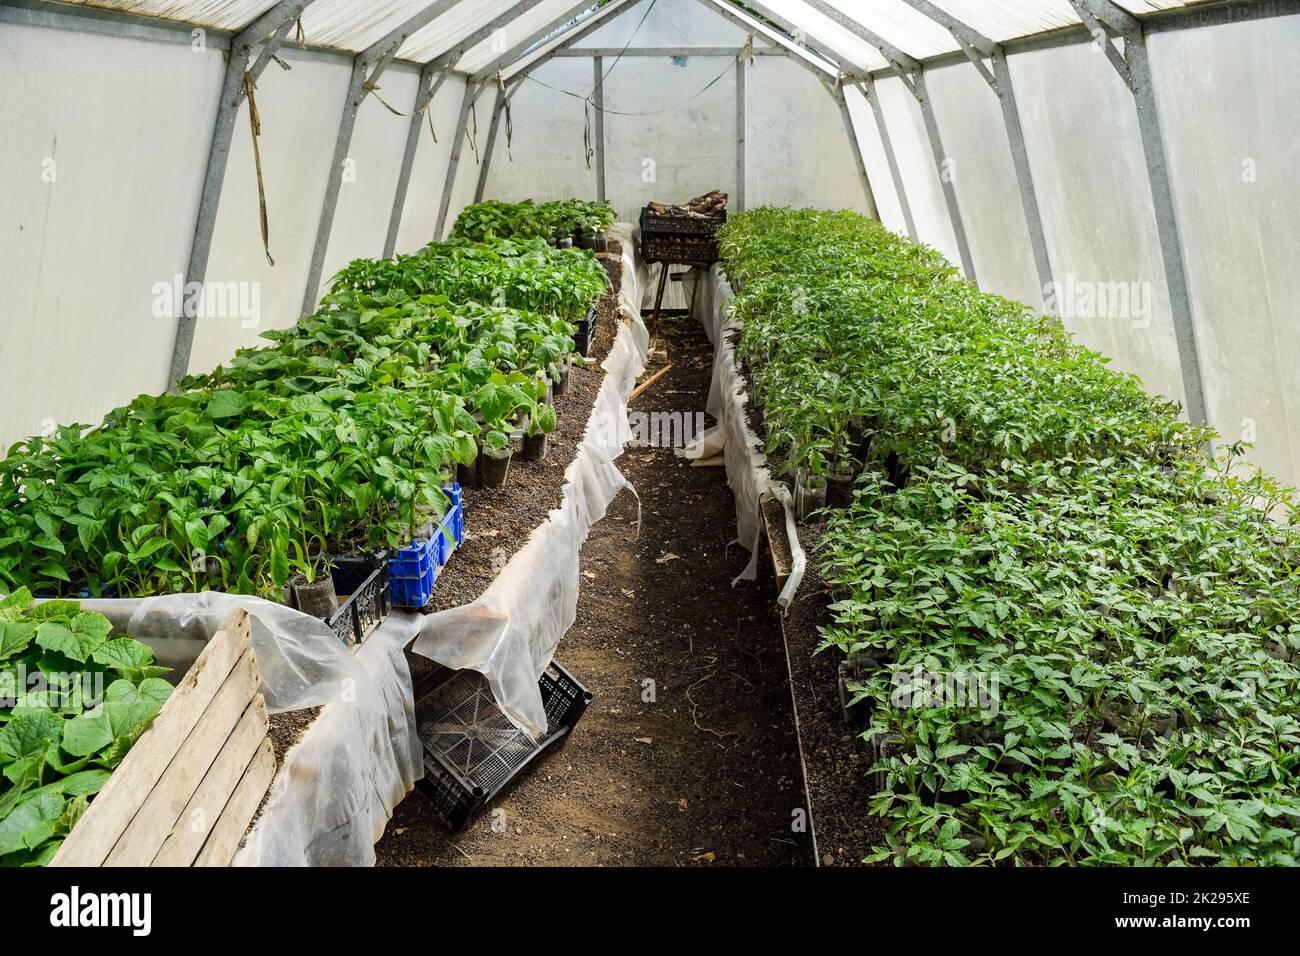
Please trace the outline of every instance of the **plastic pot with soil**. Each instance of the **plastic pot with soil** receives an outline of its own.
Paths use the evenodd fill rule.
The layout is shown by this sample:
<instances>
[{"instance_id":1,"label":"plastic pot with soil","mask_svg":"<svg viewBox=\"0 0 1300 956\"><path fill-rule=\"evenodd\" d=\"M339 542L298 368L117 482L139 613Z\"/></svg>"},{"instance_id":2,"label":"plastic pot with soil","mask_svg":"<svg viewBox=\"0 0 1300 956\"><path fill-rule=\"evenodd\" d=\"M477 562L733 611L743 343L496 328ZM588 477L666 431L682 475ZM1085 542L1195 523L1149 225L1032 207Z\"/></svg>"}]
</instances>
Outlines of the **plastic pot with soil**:
<instances>
[{"instance_id":1,"label":"plastic pot with soil","mask_svg":"<svg viewBox=\"0 0 1300 956\"><path fill-rule=\"evenodd\" d=\"M845 509L851 506L853 499L853 489L858 473L855 469L848 467L841 467L829 473L826 477L826 507L834 509Z\"/></svg>"},{"instance_id":2,"label":"plastic pot with soil","mask_svg":"<svg viewBox=\"0 0 1300 956\"><path fill-rule=\"evenodd\" d=\"M329 619L338 611L339 605L332 575L327 572L318 576L315 580L309 582L306 576L300 573L290 578L286 586L287 603L292 607L306 614L323 619Z\"/></svg>"},{"instance_id":3,"label":"plastic pot with soil","mask_svg":"<svg viewBox=\"0 0 1300 956\"><path fill-rule=\"evenodd\" d=\"M500 489L506 486L513 453L511 448L507 446L503 449L495 450L485 448L479 455L479 475L482 487L490 489Z\"/></svg>"},{"instance_id":4,"label":"plastic pot with soil","mask_svg":"<svg viewBox=\"0 0 1300 956\"><path fill-rule=\"evenodd\" d=\"M817 512L825 508L827 504L828 483L825 477L802 471L797 476L795 488L796 517L799 523L805 523Z\"/></svg>"},{"instance_id":5,"label":"plastic pot with soil","mask_svg":"<svg viewBox=\"0 0 1300 956\"><path fill-rule=\"evenodd\" d=\"M560 397L567 393L570 383L572 367L572 361L570 357L566 356L561 363L559 380L554 383L552 390L553 397Z\"/></svg>"}]
</instances>

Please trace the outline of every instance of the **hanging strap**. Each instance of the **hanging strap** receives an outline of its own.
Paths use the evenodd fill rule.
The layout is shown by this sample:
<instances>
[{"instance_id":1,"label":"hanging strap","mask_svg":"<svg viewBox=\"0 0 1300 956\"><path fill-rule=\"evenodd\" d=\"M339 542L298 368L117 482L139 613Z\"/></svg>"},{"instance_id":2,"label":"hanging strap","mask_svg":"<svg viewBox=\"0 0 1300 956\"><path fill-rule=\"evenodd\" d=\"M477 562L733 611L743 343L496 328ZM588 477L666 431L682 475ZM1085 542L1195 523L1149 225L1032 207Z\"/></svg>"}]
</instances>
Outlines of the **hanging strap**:
<instances>
[{"instance_id":1,"label":"hanging strap","mask_svg":"<svg viewBox=\"0 0 1300 956\"><path fill-rule=\"evenodd\" d=\"M259 212L261 236L267 261L274 268L275 262L269 250L269 227L265 187L258 140L261 134L260 116L255 101L255 88L251 74L246 72L244 76L246 92L249 108L250 125L259 198Z\"/></svg>"}]
</instances>

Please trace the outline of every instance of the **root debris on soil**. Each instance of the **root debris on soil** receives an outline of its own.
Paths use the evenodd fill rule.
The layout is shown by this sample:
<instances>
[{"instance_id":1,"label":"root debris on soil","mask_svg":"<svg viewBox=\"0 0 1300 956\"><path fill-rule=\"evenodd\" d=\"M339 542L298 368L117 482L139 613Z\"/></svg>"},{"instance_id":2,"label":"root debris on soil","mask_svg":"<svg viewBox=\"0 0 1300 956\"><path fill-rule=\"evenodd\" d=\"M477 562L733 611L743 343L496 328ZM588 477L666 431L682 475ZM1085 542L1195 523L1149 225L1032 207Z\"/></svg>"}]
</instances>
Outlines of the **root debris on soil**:
<instances>
[{"instance_id":1,"label":"root debris on soil","mask_svg":"<svg viewBox=\"0 0 1300 956\"><path fill-rule=\"evenodd\" d=\"M630 447L618 464L640 494L640 528L637 534L638 501L622 492L584 545L578 619L561 644L556 658L594 693L594 701L572 735L529 767L496 803L457 836L439 827L424 796L413 792L399 806L376 850L380 865L434 866L507 865L811 865L813 861L785 656L769 568L757 581L730 586L749 556L731 542L736 534L733 498L721 468L693 468L670 447ZM514 503L500 507L485 490L469 498L468 517L475 534L444 574L499 547L511 554L557 501L562 482L512 467L510 487L497 497ZM692 423L707 399L712 352L702 331L694 321L665 319L658 338L673 368L634 402L634 412L676 412ZM441 579L434 593L440 607L475 599L493 578L491 561L462 580L453 595ZM567 465L573 454L562 441L552 453Z\"/></svg>"}]
</instances>

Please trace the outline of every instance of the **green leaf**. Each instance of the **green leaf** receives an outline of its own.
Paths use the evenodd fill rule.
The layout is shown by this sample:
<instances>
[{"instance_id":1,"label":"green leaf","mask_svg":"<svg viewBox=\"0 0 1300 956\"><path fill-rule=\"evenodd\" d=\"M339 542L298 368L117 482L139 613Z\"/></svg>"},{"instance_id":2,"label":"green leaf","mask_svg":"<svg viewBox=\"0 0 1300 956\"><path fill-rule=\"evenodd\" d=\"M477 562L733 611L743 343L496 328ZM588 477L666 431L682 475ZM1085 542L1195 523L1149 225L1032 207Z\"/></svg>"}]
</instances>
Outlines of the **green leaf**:
<instances>
[{"instance_id":1,"label":"green leaf","mask_svg":"<svg viewBox=\"0 0 1300 956\"><path fill-rule=\"evenodd\" d=\"M249 409L249 402L243 393L232 390L221 390L213 393L207 407L207 413L212 419L217 420L240 417Z\"/></svg>"},{"instance_id":2,"label":"green leaf","mask_svg":"<svg viewBox=\"0 0 1300 956\"><path fill-rule=\"evenodd\" d=\"M35 625L27 622L5 621L0 621L0 660L5 660L22 652L30 645L36 634L37 629Z\"/></svg>"},{"instance_id":3,"label":"green leaf","mask_svg":"<svg viewBox=\"0 0 1300 956\"><path fill-rule=\"evenodd\" d=\"M53 835L56 825L65 808L65 799L57 793L45 790L35 793L21 802L6 816L0 822L0 856L24 849L33 849Z\"/></svg>"},{"instance_id":4,"label":"green leaf","mask_svg":"<svg viewBox=\"0 0 1300 956\"><path fill-rule=\"evenodd\" d=\"M153 663L154 657L152 650L147 646L131 638L119 638L104 643L93 652L93 660L115 671L122 673L131 670L141 668Z\"/></svg>"},{"instance_id":5,"label":"green leaf","mask_svg":"<svg viewBox=\"0 0 1300 956\"><path fill-rule=\"evenodd\" d=\"M55 622L46 622L37 628L36 641L39 646L61 653L78 662L85 662L96 649L102 645L111 629L111 623L102 615L95 613L79 613L72 621L70 626Z\"/></svg>"},{"instance_id":6,"label":"green leaf","mask_svg":"<svg viewBox=\"0 0 1300 956\"><path fill-rule=\"evenodd\" d=\"M62 749L72 755L80 757L89 756L97 753L110 744L113 738L112 729L107 715L102 706L92 712L76 717L64 723L62 739Z\"/></svg>"}]
</instances>

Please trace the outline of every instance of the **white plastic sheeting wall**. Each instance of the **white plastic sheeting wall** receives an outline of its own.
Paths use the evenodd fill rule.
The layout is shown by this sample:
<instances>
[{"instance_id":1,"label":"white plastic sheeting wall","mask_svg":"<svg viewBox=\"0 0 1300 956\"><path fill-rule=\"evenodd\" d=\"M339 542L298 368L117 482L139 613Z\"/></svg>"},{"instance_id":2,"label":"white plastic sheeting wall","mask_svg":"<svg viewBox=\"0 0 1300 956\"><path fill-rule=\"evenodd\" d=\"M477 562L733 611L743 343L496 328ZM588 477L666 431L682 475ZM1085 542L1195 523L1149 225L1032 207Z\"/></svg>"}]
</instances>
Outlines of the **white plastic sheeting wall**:
<instances>
[{"instance_id":1,"label":"white plastic sheeting wall","mask_svg":"<svg viewBox=\"0 0 1300 956\"><path fill-rule=\"evenodd\" d=\"M846 130L836 101L814 74L791 58L779 56L757 57L749 72L747 88L747 206L769 204L867 210L866 198L851 147L852 130ZM822 132L816 138L807 134L811 128ZM799 123L790 122L791 117L799 117Z\"/></svg>"},{"instance_id":2,"label":"white plastic sheeting wall","mask_svg":"<svg viewBox=\"0 0 1300 956\"><path fill-rule=\"evenodd\" d=\"M1149 43L1170 164L1201 354L1209 414L1227 440L1254 440L1253 461L1283 479L1300 482L1300 253L1300 15L1215 28L1157 34Z\"/></svg>"},{"instance_id":3,"label":"white plastic sheeting wall","mask_svg":"<svg viewBox=\"0 0 1300 956\"><path fill-rule=\"evenodd\" d=\"M250 283L257 292L259 309L255 321L243 314L200 317L196 324L189 371L205 372L228 360L237 348L259 345L261 331L292 326L299 318L333 148L349 78L349 68L345 61L297 60L289 72L272 66L261 75L255 94L262 132L259 142L267 202L271 254L276 264L272 267L263 252L258 221L258 191L247 102L240 109L231 146L206 275L207 283Z\"/></svg>"},{"instance_id":4,"label":"white plastic sheeting wall","mask_svg":"<svg viewBox=\"0 0 1300 956\"><path fill-rule=\"evenodd\" d=\"M504 120L491 158L486 197L513 201L533 198L549 201L577 196L592 197L597 193L595 168L588 169L584 154L584 109L581 100L555 92L552 88L589 93L594 81L592 62L586 59L555 58L536 70L536 82L527 80L512 98L513 136L508 144Z\"/></svg>"},{"instance_id":5,"label":"white plastic sheeting wall","mask_svg":"<svg viewBox=\"0 0 1300 956\"><path fill-rule=\"evenodd\" d=\"M981 288L1039 307L1043 296L1036 269L999 97L968 62L927 70L927 85L947 155L953 157L951 173L972 255L975 272Z\"/></svg>"},{"instance_id":6,"label":"white plastic sheeting wall","mask_svg":"<svg viewBox=\"0 0 1300 956\"><path fill-rule=\"evenodd\" d=\"M408 254L416 251L432 240L439 203L444 188L447 166L451 153L453 136L466 85L464 81L450 79L443 84L428 111L433 123L433 132L427 118L421 125L420 137L409 183L396 245L396 252Z\"/></svg>"},{"instance_id":7,"label":"white plastic sheeting wall","mask_svg":"<svg viewBox=\"0 0 1300 956\"><path fill-rule=\"evenodd\" d=\"M932 246L944 254L950 262L960 263L960 256L924 119L916 100L900 79L893 77L878 79L874 85L900 171L904 190L917 232L917 240Z\"/></svg>"},{"instance_id":8,"label":"white plastic sheeting wall","mask_svg":"<svg viewBox=\"0 0 1300 956\"><path fill-rule=\"evenodd\" d=\"M737 176L735 60L731 57L687 57L679 61L658 57L606 57L604 90L607 193L622 219L636 221L640 207L650 200L680 201L716 188L736 194ZM785 56L760 56L747 68L746 203L866 209L866 199L835 99L808 69ZM514 162L507 161L502 136L493 157L485 196L513 200L531 196L543 199L595 194L595 171L588 170L584 152L585 97L593 90L594 76L591 59L558 57L539 68L513 98ZM743 47L748 35L699 0L658 0L651 11L647 1L636 5L577 44L580 49L639 47ZM471 173L462 166L457 193Z\"/></svg>"},{"instance_id":9,"label":"white plastic sheeting wall","mask_svg":"<svg viewBox=\"0 0 1300 956\"><path fill-rule=\"evenodd\" d=\"M223 67L219 51L195 51L186 43L158 43L5 24L0 38L0 171L0 379L5 385L0 407L0 455L13 441L65 422L97 423L104 413L144 392L165 390L174 336L174 323L154 314L155 286L185 272Z\"/></svg>"},{"instance_id":10,"label":"white plastic sheeting wall","mask_svg":"<svg viewBox=\"0 0 1300 956\"><path fill-rule=\"evenodd\" d=\"M1139 375L1149 390L1181 402L1184 394L1152 198L1133 96L1105 55L1089 42L1019 53L1008 58L1021 115L1056 283L1064 292L1060 312L1067 328L1084 344L1113 358L1115 367ZM1119 303L1122 291L1112 283L1121 283L1138 293L1133 308L1088 309L1088 294L1102 292Z\"/></svg>"}]
</instances>

